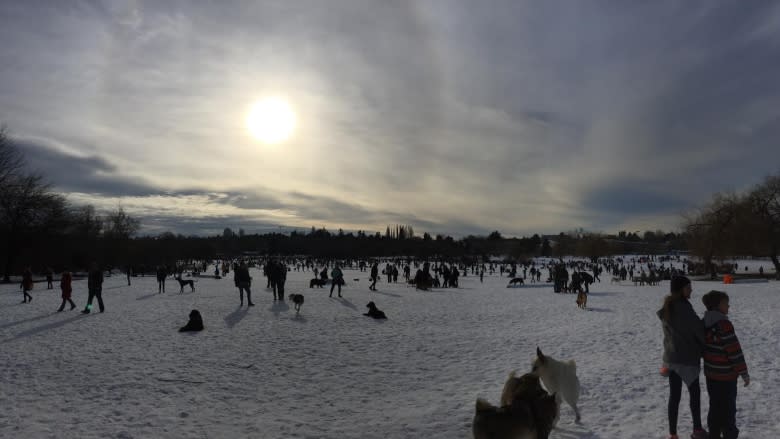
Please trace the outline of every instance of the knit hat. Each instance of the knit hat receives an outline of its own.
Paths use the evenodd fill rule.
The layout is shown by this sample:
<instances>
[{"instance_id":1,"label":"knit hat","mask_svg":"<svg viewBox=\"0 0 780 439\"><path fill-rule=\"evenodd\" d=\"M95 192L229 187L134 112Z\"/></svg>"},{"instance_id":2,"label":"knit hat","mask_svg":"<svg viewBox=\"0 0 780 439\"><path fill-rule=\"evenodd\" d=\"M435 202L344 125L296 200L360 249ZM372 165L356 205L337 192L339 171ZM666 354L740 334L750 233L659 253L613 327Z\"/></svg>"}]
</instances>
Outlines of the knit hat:
<instances>
[{"instance_id":1,"label":"knit hat","mask_svg":"<svg viewBox=\"0 0 780 439\"><path fill-rule=\"evenodd\" d=\"M683 276L676 276L671 279L670 291L677 291L681 290L686 286L690 284L691 282L687 277Z\"/></svg>"}]
</instances>

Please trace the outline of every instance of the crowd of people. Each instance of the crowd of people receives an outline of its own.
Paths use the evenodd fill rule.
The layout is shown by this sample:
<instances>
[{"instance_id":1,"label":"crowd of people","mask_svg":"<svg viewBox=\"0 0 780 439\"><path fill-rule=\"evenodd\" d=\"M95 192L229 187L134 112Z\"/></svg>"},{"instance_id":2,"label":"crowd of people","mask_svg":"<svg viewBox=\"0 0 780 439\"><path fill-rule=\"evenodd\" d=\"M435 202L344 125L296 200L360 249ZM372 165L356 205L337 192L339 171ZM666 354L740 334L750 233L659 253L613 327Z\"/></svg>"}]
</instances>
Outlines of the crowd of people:
<instances>
[{"instance_id":1,"label":"crowd of people","mask_svg":"<svg viewBox=\"0 0 780 439\"><path fill-rule=\"evenodd\" d=\"M692 291L691 281L670 264L641 261L644 265L610 258L596 261L556 260L528 264L504 263L483 263L465 264L438 262L432 266L430 261L404 260L387 261L382 272L390 283L397 282L401 265L405 282L424 291L439 285L439 276L444 280L441 286L457 288L459 275L478 274L481 282L486 271L512 277L519 276L532 282L540 281L543 268L548 272L548 282L552 281L555 292L574 290L588 292L589 285L600 280L599 275L605 271L619 278L645 274L645 267L656 276L670 276L670 292L657 312L663 331L663 353L661 373L669 382L668 417L669 439L677 439L678 410L683 387L687 389L693 423L692 439L722 438L736 439L740 430L736 426L737 381L741 377L746 387L750 382L747 366L733 326L728 319L729 297L725 292L713 290L703 296L702 301L707 310L702 319L697 315L690 302ZM326 260L269 258L263 261L242 260L214 262L217 272L228 273L232 269L234 283L239 293L240 306L244 305L245 294L248 308L252 306L250 266L261 268L275 301L283 301L288 270L309 271L324 281L331 280L330 298L335 290L340 298L345 284L342 266L364 271L369 267L369 289L376 292L379 279L379 261ZM105 312L102 290L104 270L94 261L87 273L88 300L82 313L89 314L96 298L100 312ZM171 273L180 280L185 270L191 270L192 277L207 269L207 263L189 261L170 268L160 264L155 271L159 294L165 293L165 280ZM60 274L61 304L57 312L62 312L68 303L72 311L76 306L73 300L73 273L64 269ZM701 391L699 382L702 360L710 404L706 422L710 433L704 430L700 412ZM31 302L34 283L32 270L28 267L22 274L23 303ZM47 288L53 288L53 273L50 269L46 271ZM192 326L202 328L199 314L191 315ZM411 277L412 265L417 271ZM131 273L128 267L128 284Z\"/></svg>"}]
</instances>

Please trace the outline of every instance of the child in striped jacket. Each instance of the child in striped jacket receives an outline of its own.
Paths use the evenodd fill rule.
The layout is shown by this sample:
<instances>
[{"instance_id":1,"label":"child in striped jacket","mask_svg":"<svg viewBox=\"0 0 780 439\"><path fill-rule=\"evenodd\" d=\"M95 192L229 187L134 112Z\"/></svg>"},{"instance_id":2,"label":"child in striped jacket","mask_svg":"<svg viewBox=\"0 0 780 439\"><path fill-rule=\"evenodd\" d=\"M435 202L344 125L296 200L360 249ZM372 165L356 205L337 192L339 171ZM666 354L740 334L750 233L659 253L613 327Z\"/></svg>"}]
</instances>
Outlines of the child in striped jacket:
<instances>
[{"instance_id":1,"label":"child in striped jacket","mask_svg":"<svg viewBox=\"0 0 780 439\"><path fill-rule=\"evenodd\" d=\"M750 379L740 344L732 324L727 317L729 309L729 297L725 292L713 290L703 296L702 300L707 310L703 319L705 328L704 371L710 404L707 420L710 438L737 439L740 430L736 427L736 405L738 377L742 377L745 386L749 385Z\"/></svg>"}]
</instances>

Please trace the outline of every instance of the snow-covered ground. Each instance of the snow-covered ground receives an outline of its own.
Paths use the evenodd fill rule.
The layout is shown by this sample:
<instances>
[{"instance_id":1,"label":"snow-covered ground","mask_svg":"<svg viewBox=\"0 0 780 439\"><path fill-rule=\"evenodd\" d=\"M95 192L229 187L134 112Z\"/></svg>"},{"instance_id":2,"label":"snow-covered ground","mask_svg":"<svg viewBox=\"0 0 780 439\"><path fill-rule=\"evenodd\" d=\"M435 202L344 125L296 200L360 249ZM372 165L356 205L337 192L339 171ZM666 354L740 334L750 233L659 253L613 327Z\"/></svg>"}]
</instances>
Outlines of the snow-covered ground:
<instances>
[{"instance_id":1,"label":"snow-covered ground","mask_svg":"<svg viewBox=\"0 0 780 439\"><path fill-rule=\"evenodd\" d=\"M577 309L572 295L554 294L550 285L506 288L508 278L486 275L484 284L471 275L461 279L460 288L420 292L401 284L378 283L379 292L368 291L367 273L345 270L344 299L329 298L327 289L308 289L311 273L290 272L286 292L304 293L306 301L297 319L291 304L274 304L261 273L252 269L255 308L238 308L238 293L231 279L199 279L195 292L180 294L177 281L168 279L166 294L158 295L154 277L136 277L128 288L124 276L108 277L104 286L105 314L80 315L86 299L86 281L74 281L74 298L79 310L56 313L61 293L36 283L31 304L21 304L22 295L15 284L0 287L0 438L470 438L475 399L481 396L496 404L509 370L528 371L537 345L556 359L576 359L583 392L580 403L584 422L575 425L573 412L565 404L552 438L665 438L667 383L658 375L661 353L661 329L655 313L668 289L668 280L655 287L611 283L608 274L592 287L587 312ZM739 387L738 420L742 439L780 438L780 380L779 283L733 284L694 282L693 305L702 314L701 295L711 289L723 289L731 295L731 318L741 340L752 379L750 387ZM207 330L200 333L177 333L193 307L202 313ZM680 437L690 435L691 420L685 391L680 409ZM388 321L377 321L361 315L370 299L389 315ZM702 415L705 420L708 403L702 375Z\"/></svg>"}]
</instances>

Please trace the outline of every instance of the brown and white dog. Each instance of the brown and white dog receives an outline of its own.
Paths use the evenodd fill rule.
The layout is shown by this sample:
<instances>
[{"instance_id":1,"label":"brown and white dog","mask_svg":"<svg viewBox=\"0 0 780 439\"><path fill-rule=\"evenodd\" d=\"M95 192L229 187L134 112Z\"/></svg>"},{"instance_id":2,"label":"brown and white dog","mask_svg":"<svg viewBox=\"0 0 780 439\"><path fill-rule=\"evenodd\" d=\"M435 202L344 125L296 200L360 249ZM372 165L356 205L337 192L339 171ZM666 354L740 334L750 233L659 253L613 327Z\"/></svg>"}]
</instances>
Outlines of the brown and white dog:
<instances>
[{"instance_id":1,"label":"brown and white dog","mask_svg":"<svg viewBox=\"0 0 780 439\"><path fill-rule=\"evenodd\" d=\"M533 374L525 374L517 379L512 371L505 385L502 395L501 407L496 407L482 399L477 399L476 410L472 428L475 439L547 439L558 418L558 405L555 395L551 395L543 390L539 382L539 377Z\"/></svg>"},{"instance_id":2,"label":"brown and white dog","mask_svg":"<svg viewBox=\"0 0 780 439\"><path fill-rule=\"evenodd\" d=\"M587 305L587 296L588 296L584 291L580 291L579 293L578 291L576 302L578 307L582 309L585 309Z\"/></svg>"}]
</instances>

